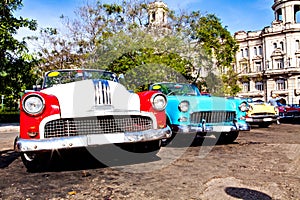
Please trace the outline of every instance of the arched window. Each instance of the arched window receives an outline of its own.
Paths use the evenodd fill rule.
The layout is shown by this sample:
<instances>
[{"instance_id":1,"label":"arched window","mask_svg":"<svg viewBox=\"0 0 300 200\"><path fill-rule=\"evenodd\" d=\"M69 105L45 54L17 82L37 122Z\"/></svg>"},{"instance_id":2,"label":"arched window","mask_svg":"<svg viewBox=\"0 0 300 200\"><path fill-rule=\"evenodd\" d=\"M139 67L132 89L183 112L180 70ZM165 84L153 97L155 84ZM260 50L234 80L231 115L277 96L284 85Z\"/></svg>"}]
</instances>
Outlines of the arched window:
<instances>
[{"instance_id":1,"label":"arched window","mask_svg":"<svg viewBox=\"0 0 300 200\"><path fill-rule=\"evenodd\" d=\"M156 19L155 12L152 12L152 21L154 21L156 20L155 17Z\"/></svg>"},{"instance_id":2,"label":"arched window","mask_svg":"<svg viewBox=\"0 0 300 200\"><path fill-rule=\"evenodd\" d=\"M274 50L275 49L277 48L277 43L273 43Z\"/></svg>"},{"instance_id":3,"label":"arched window","mask_svg":"<svg viewBox=\"0 0 300 200\"><path fill-rule=\"evenodd\" d=\"M294 8L294 17L295 23L300 23L300 5L295 5Z\"/></svg>"},{"instance_id":4,"label":"arched window","mask_svg":"<svg viewBox=\"0 0 300 200\"><path fill-rule=\"evenodd\" d=\"M248 57L248 48L246 48L245 51L245 57Z\"/></svg>"},{"instance_id":5,"label":"arched window","mask_svg":"<svg viewBox=\"0 0 300 200\"><path fill-rule=\"evenodd\" d=\"M280 45L280 47L283 52L284 50L284 44L281 40Z\"/></svg>"},{"instance_id":6,"label":"arched window","mask_svg":"<svg viewBox=\"0 0 300 200\"><path fill-rule=\"evenodd\" d=\"M254 55L257 55L257 49L258 48L254 47Z\"/></svg>"},{"instance_id":7,"label":"arched window","mask_svg":"<svg viewBox=\"0 0 300 200\"><path fill-rule=\"evenodd\" d=\"M283 10L280 9L276 10L276 14L275 12L276 16L276 20L278 21L282 21L282 11Z\"/></svg>"},{"instance_id":8,"label":"arched window","mask_svg":"<svg viewBox=\"0 0 300 200\"><path fill-rule=\"evenodd\" d=\"M242 59L244 56L244 51L245 50L241 49L241 55Z\"/></svg>"},{"instance_id":9,"label":"arched window","mask_svg":"<svg viewBox=\"0 0 300 200\"><path fill-rule=\"evenodd\" d=\"M259 55L262 55L262 46L259 46Z\"/></svg>"},{"instance_id":10,"label":"arched window","mask_svg":"<svg viewBox=\"0 0 300 200\"><path fill-rule=\"evenodd\" d=\"M296 50L299 50L300 48L300 44L299 40L296 40Z\"/></svg>"},{"instance_id":11,"label":"arched window","mask_svg":"<svg viewBox=\"0 0 300 200\"><path fill-rule=\"evenodd\" d=\"M249 92L250 90L250 86L249 82L244 82L242 83L243 87L243 92Z\"/></svg>"}]
</instances>

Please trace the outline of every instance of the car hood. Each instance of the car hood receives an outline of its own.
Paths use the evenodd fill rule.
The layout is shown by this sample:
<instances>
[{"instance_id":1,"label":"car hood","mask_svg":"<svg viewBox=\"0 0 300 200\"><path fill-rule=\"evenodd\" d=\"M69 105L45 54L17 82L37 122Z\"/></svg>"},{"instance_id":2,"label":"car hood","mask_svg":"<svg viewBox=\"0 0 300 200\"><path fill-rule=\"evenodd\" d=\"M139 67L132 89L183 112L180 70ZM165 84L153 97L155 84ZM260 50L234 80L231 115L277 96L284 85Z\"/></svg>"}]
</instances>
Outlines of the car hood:
<instances>
[{"instance_id":1,"label":"car hood","mask_svg":"<svg viewBox=\"0 0 300 200\"><path fill-rule=\"evenodd\" d=\"M104 80L84 80L81 81L57 85L53 86L53 87L41 90L41 92L51 95L56 96L58 100L60 105L61 115L62 118L83 117L90 116L97 116L100 112L102 115L114 112L140 111L140 100L138 95L130 92L122 85L116 82Z\"/></svg>"},{"instance_id":2,"label":"car hood","mask_svg":"<svg viewBox=\"0 0 300 200\"><path fill-rule=\"evenodd\" d=\"M274 106L268 104L262 103L249 103L249 105L250 105L252 109L248 111L248 112L252 114L257 113L269 113L276 114Z\"/></svg>"},{"instance_id":3,"label":"car hood","mask_svg":"<svg viewBox=\"0 0 300 200\"><path fill-rule=\"evenodd\" d=\"M229 111L236 111L236 103L231 100L222 97L206 96L168 96L168 102L167 109L172 109L177 108L180 102L183 101L188 101L190 105L190 110L191 112L200 111L222 111L226 110Z\"/></svg>"}]
</instances>

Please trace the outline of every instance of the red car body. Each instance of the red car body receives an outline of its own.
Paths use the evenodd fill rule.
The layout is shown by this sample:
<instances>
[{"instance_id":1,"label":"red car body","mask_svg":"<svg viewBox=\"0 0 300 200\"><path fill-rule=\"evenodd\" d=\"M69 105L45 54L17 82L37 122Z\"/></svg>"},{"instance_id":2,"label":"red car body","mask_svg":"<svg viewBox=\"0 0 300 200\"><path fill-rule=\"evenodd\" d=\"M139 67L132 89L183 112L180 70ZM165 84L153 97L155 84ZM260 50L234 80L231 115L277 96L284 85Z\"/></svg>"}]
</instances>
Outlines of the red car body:
<instances>
[{"instance_id":1,"label":"red car body","mask_svg":"<svg viewBox=\"0 0 300 200\"><path fill-rule=\"evenodd\" d=\"M46 73L41 91L31 91L27 93L22 97L20 107L20 134L15 141L15 150L21 153L22 159L26 167L30 170L34 170L38 165L38 157L44 152L63 149L84 148L108 144L138 144L142 151L154 151L160 150L161 140L171 137L171 130L166 124L166 117L165 108L167 103L167 99L165 95L161 93L153 91L148 91L137 93L130 92L122 85L118 81L113 73L99 70L57 70ZM102 79L105 75L106 79Z\"/></svg>"}]
</instances>

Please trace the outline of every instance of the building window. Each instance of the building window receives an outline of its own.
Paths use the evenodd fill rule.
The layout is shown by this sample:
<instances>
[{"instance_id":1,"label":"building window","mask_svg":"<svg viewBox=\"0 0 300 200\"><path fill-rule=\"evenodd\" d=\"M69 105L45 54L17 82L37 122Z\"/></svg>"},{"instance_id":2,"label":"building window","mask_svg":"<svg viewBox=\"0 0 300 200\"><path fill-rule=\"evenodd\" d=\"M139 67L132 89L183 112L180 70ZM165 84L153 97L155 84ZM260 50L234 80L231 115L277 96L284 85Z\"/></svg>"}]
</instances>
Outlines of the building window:
<instances>
[{"instance_id":1,"label":"building window","mask_svg":"<svg viewBox=\"0 0 300 200\"><path fill-rule=\"evenodd\" d=\"M245 57L248 57L248 48L246 48L245 51Z\"/></svg>"},{"instance_id":2,"label":"building window","mask_svg":"<svg viewBox=\"0 0 300 200\"><path fill-rule=\"evenodd\" d=\"M282 21L282 11L283 10L279 9L277 10L276 11L276 20L278 21Z\"/></svg>"},{"instance_id":3,"label":"building window","mask_svg":"<svg viewBox=\"0 0 300 200\"><path fill-rule=\"evenodd\" d=\"M258 48L254 47L254 55L257 55L257 49Z\"/></svg>"},{"instance_id":4,"label":"building window","mask_svg":"<svg viewBox=\"0 0 300 200\"><path fill-rule=\"evenodd\" d=\"M156 19L155 12L152 12L152 22L153 22L156 20L155 17Z\"/></svg>"},{"instance_id":5,"label":"building window","mask_svg":"<svg viewBox=\"0 0 300 200\"><path fill-rule=\"evenodd\" d=\"M276 59L275 62L276 69L284 69L284 65L283 58L279 59Z\"/></svg>"},{"instance_id":6,"label":"building window","mask_svg":"<svg viewBox=\"0 0 300 200\"><path fill-rule=\"evenodd\" d=\"M297 89L300 89L300 77L298 77L297 80Z\"/></svg>"},{"instance_id":7,"label":"building window","mask_svg":"<svg viewBox=\"0 0 300 200\"><path fill-rule=\"evenodd\" d=\"M296 50L299 50L300 48L300 44L299 40L296 40Z\"/></svg>"},{"instance_id":8,"label":"building window","mask_svg":"<svg viewBox=\"0 0 300 200\"><path fill-rule=\"evenodd\" d=\"M298 23L300 22L300 6L299 5L295 5L294 8L294 14L295 22Z\"/></svg>"},{"instance_id":9,"label":"building window","mask_svg":"<svg viewBox=\"0 0 300 200\"><path fill-rule=\"evenodd\" d=\"M276 90L285 90L286 88L286 86L285 79L279 79L277 80L276 81Z\"/></svg>"},{"instance_id":10,"label":"building window","mask_svg":"<svg viewBox=\"0 0 300 200\"><path fill-rule=\"evenodd\" d=\"M262 46L259 46L259 55L262 55Z\"/></svg>"},{"instance_id":11,"label":"building window","mask_svg":"<svg viewBox=\"0 0 300 200\"><path fill-rule=\"evenodd\" d=\"M262 69L262 65L261 62L255 62L255 63L256 72L260 72L264 69Z\"/></svg>"},{"instance_id":12,"label":"building window","mask_svg":"<svg viewBox=\"0 0 300 200\"><path fill-rule=\"evenodd\" d=\"M283 52L284 50L284 43L282 42L280 42L280 47Z\"/></svg>"},{"instance_id":13,"label":"building window","mask_svg":"<svg viewBox=\"0 0 300 200\"><path fill-rule=\"evenodd\" d=\"M264 90L264 86L262 82L258 81L260 82L256 82L255 85L255 89L259 91L263 91Z\"/></svg>"},{"instance_id":14,"label":"building window","mask_svg":"<svg viewBox=\"0 0 300 200\"><path fill-rule=\"evenodd\" d=\"M242 63L241 65L242 69L241 72L244 73L249 73L250 71L247 63Z\"/></svg>"},{"instance_id":15,"label":"building window","mask_svg":"<svg viewBox=\"0 0 300 200\"><path fill-rule=\"evenodd\" d=\"M243 92L249 92L250 90L250 86L249 82L244 82L242 83L243 87Z\"/></svg>"},{"instance_id":16,"label":"building window","mask_svg":"<svg viewBox=\"0 0 300 200\"><path fill-rule=\"evenodd\" d=\"M277 49L277 43L273 43L274 50L275 49Z\"/></svg>"},{"instance_id":17,"label":"building window","mask_svg":"<svg viewBox=\"0 0 300 200\"><path fill-rule=\"evenodd\" d=\"M245 50L241 49L241 57L244 58L244 51Z\"/></svg>"}]
</instances>

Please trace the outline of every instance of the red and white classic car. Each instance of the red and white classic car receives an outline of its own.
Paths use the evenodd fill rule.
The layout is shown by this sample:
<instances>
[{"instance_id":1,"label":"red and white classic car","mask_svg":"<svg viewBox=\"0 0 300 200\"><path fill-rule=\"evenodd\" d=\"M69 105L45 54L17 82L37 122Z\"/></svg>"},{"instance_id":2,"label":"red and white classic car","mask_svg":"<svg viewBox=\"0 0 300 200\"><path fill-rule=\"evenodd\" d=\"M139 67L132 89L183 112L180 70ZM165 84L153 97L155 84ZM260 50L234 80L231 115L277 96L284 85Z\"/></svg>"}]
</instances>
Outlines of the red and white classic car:
<instances>
[{"instance_id":1,"label":"red and white classic car","mask_svg":"<svg viewBox=\"0 0 300 200\"><path fill-rule=\"evenodd\" d=\"M132 148L137 152L157 152L161 146L161 140L171 137L171 132L169 128L166 124L166 119L165 108L168 100L164 94L153 91L147 91L139 93L133 93L128 91L123 85L119 83L118 78L114 73L101 70L91 70L84 69L80 70L56 70L45 73L43 84L38 91L29 91L21 98L20 113L20 134L15 141L15 150L21 153L22 161L28 170L34 170L41 165L39 158L46 152L76 148L83 148L108 144L129 144L136 145L140 148Z\"/></svg>"}]
</instances>

